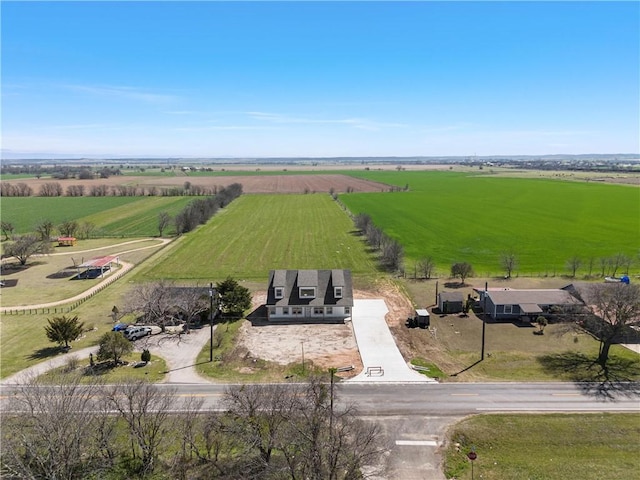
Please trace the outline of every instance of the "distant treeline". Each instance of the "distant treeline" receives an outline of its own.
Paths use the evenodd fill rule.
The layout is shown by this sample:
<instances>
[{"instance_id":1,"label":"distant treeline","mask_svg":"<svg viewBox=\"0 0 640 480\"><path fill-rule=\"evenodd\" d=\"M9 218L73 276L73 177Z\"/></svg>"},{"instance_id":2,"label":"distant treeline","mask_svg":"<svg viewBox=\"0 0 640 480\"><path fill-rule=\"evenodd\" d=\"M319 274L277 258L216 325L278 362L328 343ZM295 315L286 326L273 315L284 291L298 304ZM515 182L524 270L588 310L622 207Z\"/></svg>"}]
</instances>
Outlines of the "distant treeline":
<instances>
[{"instance_id":1,"label":"distant treeline","mask_svg":"<svg viewBox=\"0 0 640 480\"><path fill-rule=\"evenodd\" d=\"M199 196L218 195L219 186L207 187L193 185L188 181L181 187L177 186L171 187L147 187L124 185L108 185L104 184L87 186L82 184L68 185L65 189L59 182L49 182L42 184L37 192L30 186L23 182L14 183L0 182L0 197L27 197L31 196L50 197L58 197L62 196L73 197L89 196L94 197L119 196Z\"/></svg>"}]
</instances>

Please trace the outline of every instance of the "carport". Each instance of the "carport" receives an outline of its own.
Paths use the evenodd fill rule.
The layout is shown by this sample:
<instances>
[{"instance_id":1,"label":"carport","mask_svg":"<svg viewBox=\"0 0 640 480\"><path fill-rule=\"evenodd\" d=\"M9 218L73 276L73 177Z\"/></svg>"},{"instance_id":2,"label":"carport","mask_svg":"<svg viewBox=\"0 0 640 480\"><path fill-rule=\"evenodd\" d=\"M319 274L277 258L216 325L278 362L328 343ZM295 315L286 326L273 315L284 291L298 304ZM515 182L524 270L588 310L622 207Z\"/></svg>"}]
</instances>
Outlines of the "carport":
<instances>
[{"instance_id":1,"label":"carport","mask_svg":"<svg viewBox=\"0 0 640 480\"><path fill-rule=\"evenodd\" d=\"M117 265L119 264L119 256L104 256L102 257L97 257L81 264L77 267L79 272L77 277L83 279L93 279L98 277L104 277L104 273L110 271L113 263ZM84 269L81 272L80 269Z\"/></svg>"}]
</instances>

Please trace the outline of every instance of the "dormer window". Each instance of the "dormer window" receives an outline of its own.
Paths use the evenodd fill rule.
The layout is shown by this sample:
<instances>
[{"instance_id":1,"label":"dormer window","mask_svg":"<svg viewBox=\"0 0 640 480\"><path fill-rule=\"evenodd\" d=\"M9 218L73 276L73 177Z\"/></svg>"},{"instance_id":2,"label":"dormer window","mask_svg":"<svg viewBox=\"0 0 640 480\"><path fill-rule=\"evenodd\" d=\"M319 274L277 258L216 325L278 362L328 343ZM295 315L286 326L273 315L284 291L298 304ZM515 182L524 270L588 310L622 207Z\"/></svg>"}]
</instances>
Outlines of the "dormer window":
<instances>
[{"instance_id":1,"label":"dormer window","mask_svg":"<svg viewBox=\"0 0 640 480\"><path fill-rule=\"evenodd\" d=\"M275 287L275 298L278 299L282 299L284 296L284 291L283 287Z\"/></svg>"},{"instance_id":2,"label":"dormer window","mask_svg":"<svg viewBox=\"0 0 640 480\"><path fill-rule=\"evenodd\" d=\"M342 298L343 294L343 287L339 286L335 286L337 287L334 287L334 297L337 298Z\"/></svg>"},{"instance_id":3,"label":"dormer window","mask_svg":"<svg viewBox=\"0 0 640 480\"><path fill-rule=\"evenodd\" d=\"M315 287L300 287L299 290L299 297L302 298L315 298L316 294Z\"/></svg>"}]
</instances>

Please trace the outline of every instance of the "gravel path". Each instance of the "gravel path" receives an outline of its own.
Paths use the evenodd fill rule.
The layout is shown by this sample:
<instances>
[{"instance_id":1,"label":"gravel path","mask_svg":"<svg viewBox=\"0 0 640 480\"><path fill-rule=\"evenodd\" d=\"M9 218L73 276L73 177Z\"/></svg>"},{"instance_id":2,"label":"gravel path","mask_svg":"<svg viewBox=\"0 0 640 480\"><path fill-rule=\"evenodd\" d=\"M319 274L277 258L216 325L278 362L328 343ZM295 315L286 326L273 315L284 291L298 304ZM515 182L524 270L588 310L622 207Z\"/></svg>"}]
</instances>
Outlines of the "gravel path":
<instances>
[{"instance_id":1,"label":"gravel path","mask_svg":"<svg viewBox=\"0 0 640 480\"><path fill-rule=\"evenodd\" d=\"M195 369L196 359L202 348L208 344L210 336L209 328L205 328L193 330L188 334L160 334L144 338L136 341L134 349L141 352L144 348L148 348L153 354L161 357L167 362L168 373L162 383L172 383L207 384L212 382L198 375ZM82 361L88 360L90 353L97 354L98 347L94 346L77 350L73 350L32 366L2 380L0 384L6 385L23 383L50 370L64 365L73 355Z\"/></svg>"}]
</instances>

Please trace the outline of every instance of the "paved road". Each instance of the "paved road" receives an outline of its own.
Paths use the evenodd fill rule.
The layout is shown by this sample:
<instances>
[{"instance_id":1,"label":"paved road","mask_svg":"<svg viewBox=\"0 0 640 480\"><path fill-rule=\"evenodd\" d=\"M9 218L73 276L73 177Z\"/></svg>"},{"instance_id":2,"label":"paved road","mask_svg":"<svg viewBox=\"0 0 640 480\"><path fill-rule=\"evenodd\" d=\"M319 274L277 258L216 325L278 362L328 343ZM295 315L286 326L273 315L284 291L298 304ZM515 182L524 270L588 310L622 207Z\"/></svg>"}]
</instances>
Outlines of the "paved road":
<instances>
[{"instance_id":1,"label":"paved road","mask_svg":"<svg viewBox=\"0 0 640 480\"><path fill-rule=\"evenodd\" d=\"M444 442L447 427L466 415L480 413L495 412L629 412L640 413L639 385L623 384L615 386L605 386L593 384L576 385L571 383L493 384L437 384L341 383L336 387L339 395L338 405L356 404L362 418L379 424L390 451L388 458L391 471L386 478L391 479L416 480L420 479L445 480L440 467L442 460L438 447ZM213 410L219 409L221 400L228 385L218 384L159 384L158 387L175 396L175 411L181 411L182 402L193 396L203 400L203 408ZM15 387L10 385L5 385L0 388L0 408L6 409Z\"/></svg>"}]
</instances>

